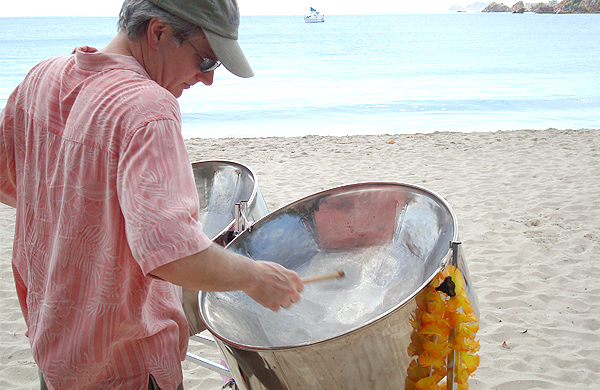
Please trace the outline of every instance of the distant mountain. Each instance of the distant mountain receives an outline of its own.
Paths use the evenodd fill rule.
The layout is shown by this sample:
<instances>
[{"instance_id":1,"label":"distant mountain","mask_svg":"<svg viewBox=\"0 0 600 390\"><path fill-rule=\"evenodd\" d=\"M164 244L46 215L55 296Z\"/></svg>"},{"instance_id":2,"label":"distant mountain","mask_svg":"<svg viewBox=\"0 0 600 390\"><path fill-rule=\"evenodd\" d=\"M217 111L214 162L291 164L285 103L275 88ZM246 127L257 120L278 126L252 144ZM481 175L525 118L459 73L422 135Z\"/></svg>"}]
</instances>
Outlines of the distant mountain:
<instances>
[{"instance_id":1,"label":"distant mountain","mask_svg":"<svg viewBox=\"0 0 600 390\"><path fill-rule=\"evenodd\" d=\"M600 13L600 0L563 0L554 6L556 13Z\"/></svg>"},{"instance_id":2,"label":"distant mountain","mask_svg":"<svg viewBox=\"0 0 600 390\"><path fill-rule=\"evenodd\" d=\"M527 11L537 13L557 13L561 14L570 13L600 13L600 0L563 0L558 3L552 5L547 3L541 2L536 3L527 7L520 1L511 8L501 3L492 2L487 5L480 12L506 12L521 13Z\"/></svg>"},{"instance_id":3,"label":"distant mountain","mask_svg":"<svg viewBox=\"0 0 600 390\"><path fill-rule=\"evenodd\" d=\"M466 7L463 7L454 5L450 7L449 11L455 11L453 12L461 11L465 11L478 12L484 9L489 3L490 2L476 2L471 4Z\"/></svg>"},{"instance_id":4,"label":"distant mountain","mask_svg":"<svg viewBox=\"0 0 600 390\"><path fill-rule=\"evenodd\" d=\"M489 4L480 12L512 12L511 8L502 3L493 2Z\"/></svg>"}]
</instances>

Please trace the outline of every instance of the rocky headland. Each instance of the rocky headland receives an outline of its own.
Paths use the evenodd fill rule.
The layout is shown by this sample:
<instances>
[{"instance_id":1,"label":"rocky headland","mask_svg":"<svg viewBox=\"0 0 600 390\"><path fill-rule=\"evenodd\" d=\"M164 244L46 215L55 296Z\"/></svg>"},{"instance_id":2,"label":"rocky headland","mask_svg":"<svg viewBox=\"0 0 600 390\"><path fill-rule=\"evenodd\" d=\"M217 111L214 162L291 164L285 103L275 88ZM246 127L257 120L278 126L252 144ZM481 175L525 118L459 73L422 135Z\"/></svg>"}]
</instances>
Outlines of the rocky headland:
<instances>
[{"instance_id":1,"label":"rocky headland","mask_svg":"<svg viewBox=\"0 0 600 390\"><path fill-rule=\"evenodd\" d=\"M524 4L523 1L519 1L511 7L501 3L493 2L488 4L481 12L503 12L522 13L526 12L543 13L555 13L559 14L580 13L600 13L600 0L563 0L558 3L554 4L539 2L529 7Z\"/></svg>"}]
</instances>

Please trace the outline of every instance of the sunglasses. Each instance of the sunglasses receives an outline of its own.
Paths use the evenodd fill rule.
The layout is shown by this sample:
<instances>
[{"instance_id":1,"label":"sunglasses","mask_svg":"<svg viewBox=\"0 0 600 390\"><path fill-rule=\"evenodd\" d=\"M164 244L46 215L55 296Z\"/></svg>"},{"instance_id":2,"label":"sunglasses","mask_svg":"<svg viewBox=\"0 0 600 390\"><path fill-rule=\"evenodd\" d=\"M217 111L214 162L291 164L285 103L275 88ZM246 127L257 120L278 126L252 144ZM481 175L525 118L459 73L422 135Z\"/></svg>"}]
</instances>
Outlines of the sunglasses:
<instances>
[{"instance_id":1,"label":"sunglasses","mask_svg":"<svg viewBox=\"0 0 600 390\"><path fill-rule=\"evenodd\" d=\"M203 73L208 73L215 70L217 68L221 65L221 61L216 61L209 58L206 58L202 56L197 48L188 40L187 41L192 47L200 57L202 60L199 66L199 70Z\"/></svg>"}]
</instances>

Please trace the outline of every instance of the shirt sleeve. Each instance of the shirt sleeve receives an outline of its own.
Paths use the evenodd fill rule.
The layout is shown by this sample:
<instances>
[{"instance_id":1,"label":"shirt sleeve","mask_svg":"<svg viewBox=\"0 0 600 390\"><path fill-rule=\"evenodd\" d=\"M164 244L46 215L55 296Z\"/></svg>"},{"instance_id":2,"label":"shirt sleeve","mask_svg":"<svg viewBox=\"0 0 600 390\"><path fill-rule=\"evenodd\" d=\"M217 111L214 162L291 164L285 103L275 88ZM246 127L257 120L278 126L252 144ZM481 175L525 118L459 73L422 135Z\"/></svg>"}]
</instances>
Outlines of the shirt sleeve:
<instances>
[{"instance_id":1,"label":"shirt sleeve","mask_svg":"<svg viewBox=\"0 0 600 390\"><path fill-rule=\"evenodd\" d=\"M119 159L117 190L122 211L125 221L127 239L133 255L146 275L158 267L208 248L212 242L201 230L198 223L199 201L190 160L177 122L172 120L157 120L149 123L135 132Z\"/></svg>"},{"instance_id":2,"label":"shirt sleeve","mask_svg":"<svg viewBox=\"0 0 600 390\"><path fill-rule=\"evenodd\" d=\"M16 176L14 156L14 123L15 119L13 113L13 103L14 97L10 96L5 109L0 112L0 202L16 208Z\"/></svg>"}]
</instances>

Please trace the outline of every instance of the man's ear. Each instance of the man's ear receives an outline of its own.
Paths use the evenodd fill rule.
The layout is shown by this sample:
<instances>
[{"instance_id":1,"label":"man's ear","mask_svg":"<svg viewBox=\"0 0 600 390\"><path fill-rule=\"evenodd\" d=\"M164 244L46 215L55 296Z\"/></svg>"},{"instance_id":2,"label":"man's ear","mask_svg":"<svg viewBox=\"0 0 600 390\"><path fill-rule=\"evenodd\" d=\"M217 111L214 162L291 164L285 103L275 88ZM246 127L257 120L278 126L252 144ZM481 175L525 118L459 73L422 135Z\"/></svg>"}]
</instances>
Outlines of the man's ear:
<instances>
[{"instance_id":1,"label":"man's ear","mask_svg":"<svg viewBox=\"0 0 600 390\"><path fill-rule=\"evenodd\" d=\"M165 39L168 34L164 34L170 31L171 27L167 24L157 18L152 18L148 23L148 27L146 32L146 36L148 41L149 46L154 49L158 49L160 41Z\"/></svg>"}]
</instances>

